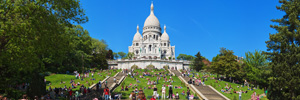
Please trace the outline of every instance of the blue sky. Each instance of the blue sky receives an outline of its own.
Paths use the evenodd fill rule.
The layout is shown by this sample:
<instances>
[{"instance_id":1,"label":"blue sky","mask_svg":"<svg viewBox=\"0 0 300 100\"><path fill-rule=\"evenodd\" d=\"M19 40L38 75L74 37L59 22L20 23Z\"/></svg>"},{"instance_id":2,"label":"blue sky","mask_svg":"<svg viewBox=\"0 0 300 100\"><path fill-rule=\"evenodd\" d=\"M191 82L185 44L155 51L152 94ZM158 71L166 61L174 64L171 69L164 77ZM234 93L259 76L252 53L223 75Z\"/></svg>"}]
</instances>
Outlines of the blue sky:
<instances>
[{"instance_id":1,"label":"blue sky","mask_svg":"<svg viewBox=\"0 0 300 100\"><path fill-rule=\"evenodd\" d=\"M280 18L284 15L284 13L276 9L276 5L280 5L277 0L153 0L154 6L154 13L159 20L162 28L164 24L166 24L168 33L170 37L171 45L175 45L176 58L180 53L194 55L199 51L204 56L210 60L219 53L220 47L224 47L228 49L233 50L235 55L244 56L245 52L259 50L265 51L267 49L265 43L269 38L269 33L276 33L276 30L269 28L270 24L277 24L270 21L271 19ZM133 37L136 32L137 23L141 27L143 27L145 19L147 18L150 13L151 0L81 0L82 7L86 10L86 13L89 18L89 22L81 25L90 32L91 37L98 39L104 39L112 50L116 52L122 51L128 53L128 48L132 43ZM140 27L140 29L140 34L142 31Z\"/></svg>"}]
</instances>

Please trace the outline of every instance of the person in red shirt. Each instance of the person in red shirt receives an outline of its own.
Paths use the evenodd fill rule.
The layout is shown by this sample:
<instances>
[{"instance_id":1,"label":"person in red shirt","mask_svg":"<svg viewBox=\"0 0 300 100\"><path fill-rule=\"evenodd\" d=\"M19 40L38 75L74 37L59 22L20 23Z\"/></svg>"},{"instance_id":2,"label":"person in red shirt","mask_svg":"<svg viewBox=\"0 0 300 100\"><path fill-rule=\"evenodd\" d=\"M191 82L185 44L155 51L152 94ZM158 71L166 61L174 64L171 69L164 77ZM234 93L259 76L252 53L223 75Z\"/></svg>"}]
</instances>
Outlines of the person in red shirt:
<instances>
[{"instance_id":1,"label":"person in red shirt","mask_svg":"<svg viewBox=\"0 0 300 100\"><path fill-rule=\"evenodd\" d=\"M104 90L105 100L109 100L109 90L107 86Z\"/></svg>"},{"instance_id":2,"label":"person in red shirt","mask_svg":"<svg viewBox=\"0 0 300 100\"><path fill-rule=\"evenodd\" d=\"M72 89L69 90L69 94L70 100L72 97L72 91L73 93Z\"/></svg>"},{"instance_id":3,"label":"person in red shirt","mask_svg":"<svg viewBox=\"0 0 300 100\"><path fill-rule=\"evenodd\" d=\"M86 95L87 91L86 86L84 89L84 95Z\"/></svg>"},{"instance_id":4,"label":"person in red shirt","mask_svg":"<svg viewBox=\"0 0 300 100\"><path fill-rule=\"evenodd\" d=\"M152 98L149 100L156 100L153 95Z\"/></svg>"}]
</instances>

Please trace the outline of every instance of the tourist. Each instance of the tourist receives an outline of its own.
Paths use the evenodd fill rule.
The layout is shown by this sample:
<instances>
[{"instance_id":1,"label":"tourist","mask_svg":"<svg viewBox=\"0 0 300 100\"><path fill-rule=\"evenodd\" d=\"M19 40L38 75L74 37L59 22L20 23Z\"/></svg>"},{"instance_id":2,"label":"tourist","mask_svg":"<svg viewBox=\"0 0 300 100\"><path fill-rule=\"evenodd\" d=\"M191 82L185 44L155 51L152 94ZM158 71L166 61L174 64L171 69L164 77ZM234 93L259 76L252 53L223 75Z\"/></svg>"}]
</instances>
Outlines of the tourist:
<instances>
[{"instance_id":1,"label":"tourist","mask_svg":"<svg viewBox=\"0 0 300 100\"><path fill-rule=\"evenodd\" d=\"M156 100L153 95L152 98L149 100Z\"/></svg>"},{"instance_id":2,"label":"tourist","mask_svg":"<svg viewBox=\"0 0 300 100\"><path fill-rule=\"evenodd\" d=\"M242 100L242 96L241 98L242 94L242 91L240 89L239 96L239 100Z\"/></svg>"},{"instance_id":3,"label":"tourist","mask_svg":"<svg viewBox=\"0 0 300 100\"><path fill-rule=\"evenodd\" d=\"M109 90L107 86L104 90L105 100L109 100Z\"/></svg>"},{"instance_id":4,"label":"tourist","mask_svg":"<svg viewBox=\"0 0 300 100\"><path fill-rule=\"evenodd\" d=\"M173 93L172 87L169 87L169 98L172 98L173 99L172 95Z\"/></svg>"},{"instance_id":5,"label":"tourist","mask_svg":"<svg viewBox=\"0 0 300 100\"><path fill-rule=\"evenodd\" d=\"M130 98L133 100L136 100L136 94L134 92L133 90L129 97Z\"/></svg>"},{"instance_id":6,"label":"tourist","mask_svg":"<svg viewBox=\"0 0 300 100\"><path fill-rule=\"evenodd\" d=\"M116 84L116 77L113 78L115 79L113 79Z\"/></svg>"},{"instance_id":7,"label":"tourist","mask_svg":"<svg viewBox=\"0 0 300 100\"><path fill-rule=\"evenodd\" d=\"M176 92L175 99L178 100L179 100L179 96L178 92Z\"/></svg>"},{"instance_id":8,"label":"tourist","mask_svg":"<svg viewBox=\"0 0 300 100\"><path fill-rule=\"evenodd\" d=\"M72 89L69 89L69 96L71 100L72 98L72 91L73 93ZM49 94L49 96L50 96L50 95Z\"/></svg>"},{"instance_id":9,"label":"tourist","mask_svg":"<svg viewBox=\"0 0 300 100\"><path fill-rule=\"evenodd\" d=\"M157 92L157 88L155 84L153 88L153 96L156 96Z\"/></svg>"},{"instance_id":10,"label":"tourist","mask_svg":"<svg viewBox=\"0 0 300 100\"><path fill-rule=\"evenodd\" d=\"M191 100L195 99L194 98L194 95L190 95L189 98Z\"/></svg>"},{"instance_id":11,"label":"tourist","mask_svg":"<svg viewBox=\"0 0 300 100\"><path fill-rule=\"evenodd\" d=\"M189 100L190 92L189 88L186 93L187 93L187 96L188 100Z\"/></svg>"},{"instance_id":12,"label":"tourist","mask_svg":"<svg viewBox=\"0 0 300 100\"><path fill-rule=\"evenodd\" d=\"M121 91L124 91L124 86L121 86Z\"/></svg>"},{"instance_id":13,"label":"tourist","mask_svg":"<svg viewBox=\"0 0 300 100\"><path fill-rule=\"evenodd\" d=\"M129 90L127 85L125 88L125 91L128 91Z\"/></svg>"},{"instance_id":14,"label":"tourist","mask_svg":"<svg viewBox=\"0 0 300 100\"><path fill-rule=\"evenodd\" d=\"M75 100L79 99L79 92L77 90L75 93Z\"/></svg>"},{"instance_id":15,"label":"tourist","mask_svg":"<svg viewBox=\"0 0 300 100\"><path fill-rule=\"evenodd\" d=\"M183 90L181 94L184 95L185 95L185 91Z\"/></svg>"},{"instance_id":16,"label":"tourist","mask_svg":"<svg viewBox=\"0 0 300 100\"><path fill-rule=\"evenodd\" d=\"M165 99L165 95L166 89L164 84L162 87L162 99Z\"/></svg>"}]
</instances>

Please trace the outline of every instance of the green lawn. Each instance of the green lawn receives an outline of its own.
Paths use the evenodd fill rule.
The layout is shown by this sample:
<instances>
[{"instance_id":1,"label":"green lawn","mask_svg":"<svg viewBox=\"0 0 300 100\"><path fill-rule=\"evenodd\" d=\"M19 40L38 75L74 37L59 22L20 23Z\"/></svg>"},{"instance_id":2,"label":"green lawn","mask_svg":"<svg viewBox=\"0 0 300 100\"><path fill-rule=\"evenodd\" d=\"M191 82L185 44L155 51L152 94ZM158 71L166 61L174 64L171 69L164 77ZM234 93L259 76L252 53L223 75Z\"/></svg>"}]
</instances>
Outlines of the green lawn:
<instances>
[{"instance_id":1,"label":"green lawn","mask_svg":"<svg viewBox=\"0 0 300 100\"><path fill-rule=\"evenodd\" d=\"M229 98L229 99L233 99L235 96L237 99L238 100L239 95L237 93L233 93L233 90L230 91L230 93L227 93L221 92L222 87L225 91L226 82L228 84L228 88L231 84L231 87L237 91L242 90L242 91L246 91L247 89L248 93L243 93L242 96L242 100L247 100L251 99L251 95L252 95L254 91L258 94L260 94L260 95L264 93L264 90L260 89L248 90L248 87L247 86L243 87L241 87L241 84L237 84L225 81L218 81L218 83L216 83L216 80L210 78L215 77L216 79L216 75L214 75L212 74L211 76L207 78L209 80L205 81L206 86L207 85L210 85L214 87L214 88L225 96ZM203 73L198 72L199 76L202 80ZM265 97L260 97L260 100L269 100ZM238 85L239 87L239 88L237 87ZM207 73L206 75L208 75ZM191 74L190 76L192 76Z\"/></svg>"},{"instance_id":2,"label":"green lawn","mask_svg":"<svg viewBox=\"0 0 300 100\"><path fill-rule=\"evenodd\" d=\"M98 74L99 71L97 70L94 75L94 77L92 77L91 73L89 73L89 77L88 78L84 78L84 79L82 82L81 79L76 79L75 75L61 74L53 74L49 76L46 76L45 78L47 82L46 86L46 90L47 88L48 90L50 85L52 89L56 87L57 88L62 87L60 88L64 88L66 85L68 88L73 86L70 84L70 80L73 79L74 79L75 83L80 82L80 84L84 84L84 86L88 88L90 86L95 83L99 82L101 80L105 79L107 75L108 76L113 76L118 72L121 70L107 70L109 71L105 70L103 71ZM79 86L75 87L77 88L72 89L73 91L78 90L79 90ZM61 81L65 82L65 84L61 83ZM95 80L90 80L93 78L95 78ZM88 81L88 83L85 82ZM51 85L48 84L51 83Z\"/></svg>"},{"instance_id":3,"label":"green lawn","mask_svg":"<svg viewBox=\"0 0 300 100\"><path fill-rule=\"evenodd\" d=\"M122 94L123 99L128 99L131 92L135 89L129 88L129 91L120 91L121 89L121 85L124 84L124 89L125 87L125 86L129 86L130 83L134 84L138 84L137 85L136 87L139 89L142 88L146 96L146 98L153 95L153 89L147 89L147 87L148 87L146 78L148 78L152 81L155 80L156 82L156 76L153 77L149 76L145 76L145 78L139 78L139 76L136 76L134 77L141 81L139 82L141 83L137 83L135 79L128 76L123 82L120 86L115 89L114 93L118 93L121 92ZM183 85L181 84L183 84L178 77L174 76L172 77L174 81L172 84L173 86L173 92L175 95L177 91L178 92L180 96L180 99L182 99L186 97L186 95L185 96L181 95L181 92L184 90L186 94L187 89L187 87ZM159 80L159 84L156 85L156 86L158 90L159 95L161 96L161 90L163 85L165 84L167 85L169 83L170 82L164 82L164 80L163 78ZM154 73L164 72L164 74L170 73L168 71L164 71L163 69L160 70L151 70L150 72L153 76L153 72ZM142 75L142 71L143 72L145 71L142 69L138 69L134 71L139 73L139 75ZM174 86L180 86L184 88L179 89L175 89ZM166 87L166 97L168 94L169 88L168 90L167 86ZM167 76L168 80L170 77L171 76ZM150 86L153 87L153 85ZM143 88L146 87L146 89ZM194 94L193 92L192 94Z\"/></svg>"}]
</instances>

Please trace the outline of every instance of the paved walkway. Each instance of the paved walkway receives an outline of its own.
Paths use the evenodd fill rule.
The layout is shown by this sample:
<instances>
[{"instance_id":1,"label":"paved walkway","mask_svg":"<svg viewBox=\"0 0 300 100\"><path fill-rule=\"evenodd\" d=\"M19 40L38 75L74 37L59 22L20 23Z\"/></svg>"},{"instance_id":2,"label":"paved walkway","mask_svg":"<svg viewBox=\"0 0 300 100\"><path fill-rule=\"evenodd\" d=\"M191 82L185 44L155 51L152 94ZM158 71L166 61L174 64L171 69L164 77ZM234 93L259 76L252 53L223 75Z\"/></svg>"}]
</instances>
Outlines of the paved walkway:
<instances>
[{"instance_id":1,"label":"paved walkway","mask_svg":"<svg viewBox=\"0 0 300 100\"><path fill-rule=\"evenodd\" d=\"M99 91L96 90L96 86L95 86L91 89L91 93L87 94L89 95L81 99L84 100L92 100L94 98L99 98L101 96L102 98L105 87L104 83L106 82L103 82L102 86ZM107 87L110 88L113 84L114 83L116 82L113 81L114 77L113 76L107 79ZM118 83L122 77L123 76L127 75L126 73L122 73L122 70L116 77L117 81L116 83Z\"/></svg>"},{"instance_id":2,"label":"paved walkway","mask_svg":"<svg viewBox=\"0 0 300 100\"><path fill-rule=\"evenodd\" d=\"M194 85L196 88L197 89L208 99L211 100L227 100L224 98L212 89L207 86L203 86L203 85L200 86ZM181 73L177 70L169 70L171 71L175 74L177 75L175 76L181 76ZM186 81L188 82L190 78L188 77L183 77L185 81ZM190 85L192 85L191 83Z\"/></svg>"}]
</instances>

